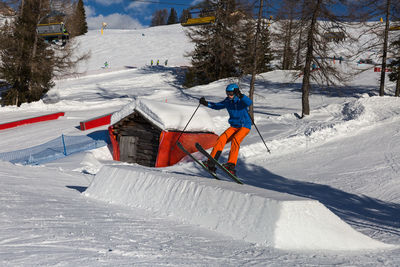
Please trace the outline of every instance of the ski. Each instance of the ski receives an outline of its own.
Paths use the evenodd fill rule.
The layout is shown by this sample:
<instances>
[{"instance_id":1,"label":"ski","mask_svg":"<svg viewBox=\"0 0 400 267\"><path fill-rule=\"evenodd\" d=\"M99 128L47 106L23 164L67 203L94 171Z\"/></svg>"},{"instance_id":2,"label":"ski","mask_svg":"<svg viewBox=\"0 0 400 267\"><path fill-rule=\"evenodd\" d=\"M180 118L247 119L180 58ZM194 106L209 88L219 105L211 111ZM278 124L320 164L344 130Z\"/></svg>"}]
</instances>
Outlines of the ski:
<instances>
[{"instance_id":1,"label":"ski","mask_svg":"<svg viewBox=\"0 0 400 267\"><path fill-rule=\"evenodd\" d=\"M182 144L181 144L178 140L177 145L181 150L182 151L190 157L198 164L204 169L212 176L216 179L219 180L220 180L217 175L213 172L210 171L202 162L197 159L190 153L186 150Z\"/></svg>"},{"instance_id":2,"label":"ski","mask_svg":"<svg viewBox=\"0 0 400 267\"><path fill-rule=\"evenodd\" d=\"M230 172L220 163L211 156L199 143L196 143L195 145L199 152L200 152L204 155L210 160L214 162L216 166L217 166L222 170L233 180L237 183L239 184L243 184L243 182L235 175Z\"/></svg>"}]
</instances>

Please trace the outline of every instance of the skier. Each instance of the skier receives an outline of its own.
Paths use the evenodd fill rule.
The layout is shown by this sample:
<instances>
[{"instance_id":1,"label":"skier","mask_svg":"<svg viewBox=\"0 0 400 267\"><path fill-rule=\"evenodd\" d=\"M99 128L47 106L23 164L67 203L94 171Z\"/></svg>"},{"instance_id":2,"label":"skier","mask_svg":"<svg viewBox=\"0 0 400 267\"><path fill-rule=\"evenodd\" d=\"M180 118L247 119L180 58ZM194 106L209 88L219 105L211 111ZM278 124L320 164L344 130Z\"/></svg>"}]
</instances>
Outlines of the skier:
<instances>
[{"instance_id":1,"label":"skier","mask_svg":"<svg viewBox=\"0 0 400 267\"><path fill-rule=\"evenodd\" d=\"M229 114L229 121L230 127L218 137L217 141L210 155L217 160L220 156L224 147L227 142L231 142L231 149L229 155L228 162L222 165L233 174L236 175L235 167L236 167L240 144L250 131L252 122L248 112L248 107L252 104L252 100L240 92L239 86L235 83L231 83L226 88L227 97L223 101L216 103L206 101L204 97L200 98L200 103L210 108L218 110L226 108ZM205 161L204 164L208 167L210 171L215 172L216 168L212 161Z\"/></svg>"},{"instance_id":2,"label":"skier","mask_svg":"<svg viewBox=\"0 0 400 267\"><path fill-rule=\"evenodd\" d=\"M312 71L315 71L317 68L316 64L314 62L312 65Z\"/></svg>"}]
</instances>

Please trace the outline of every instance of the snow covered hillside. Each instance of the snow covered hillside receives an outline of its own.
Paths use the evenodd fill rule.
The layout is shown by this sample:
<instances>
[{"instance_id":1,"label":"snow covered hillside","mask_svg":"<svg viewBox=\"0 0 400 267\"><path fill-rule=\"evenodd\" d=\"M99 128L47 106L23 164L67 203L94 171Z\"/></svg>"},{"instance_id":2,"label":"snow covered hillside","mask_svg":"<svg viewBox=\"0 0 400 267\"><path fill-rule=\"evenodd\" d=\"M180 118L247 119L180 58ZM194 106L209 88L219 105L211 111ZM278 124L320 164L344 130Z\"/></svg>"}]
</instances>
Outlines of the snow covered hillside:
<instances>
[{"instance_id":1,"label":"snow covered hillside","mask_svg":"<svg viewBox=\"0 0 400 267\"><path fill-rule=\"evenodd\" d=\"M222 181L214 180L188 158L171 167L157 169L113 161L109 147L81 152L38 166L21 165L0 160L0 266L122 266L126 265L151 266L211 266L400 266L400 146L397 140L400 133L400 100L389 96L376 97L379 74L370 69L357 76L345 87L326 90L314 88L310 97L311 115L300 121L294 114L301 112L301 78L292 79L292 72L278 70L259 75L256 82L255 102L255 121L272 154L268 154L256 130L252 130L241 145L237 170L245 185L238 185L226 178ZM20 106L0 107L0 124L55 112L65 112L65 116L56 120L21 126L0 131L0 153L34 147L64 135L75 136L97 134L107 130L106 126L84 131L79 130L79 122L129 107L137 98L185 106L184 111L195 110L202 95L209 101L221 101L225 96L225 86L236 79L224 79L210 84L187 89L182 88L183 72L181 67L191 63L184 55L193 48L179 25L136 30L120 30L92 31L79 38L80 51L91 51L91 59L77 68L84 74L59 80L42 101ZM211 125L204 125L204 129L211 127L218 135L227 128L227 111L217 111L200 107L212 117ZM337 67L344 72L359 67L356 62L346 61ZM240 83L243 92L248 93L250 77L245 77ZM229 154L229 144L221 156L224 162ZM388 95L393 92L393 83L386 83ZM150 66L150 60L161 64ZM166 120L171 112L165 110ZM107 60L110 68L103 68Z\"/></svg>"}]
</instances>

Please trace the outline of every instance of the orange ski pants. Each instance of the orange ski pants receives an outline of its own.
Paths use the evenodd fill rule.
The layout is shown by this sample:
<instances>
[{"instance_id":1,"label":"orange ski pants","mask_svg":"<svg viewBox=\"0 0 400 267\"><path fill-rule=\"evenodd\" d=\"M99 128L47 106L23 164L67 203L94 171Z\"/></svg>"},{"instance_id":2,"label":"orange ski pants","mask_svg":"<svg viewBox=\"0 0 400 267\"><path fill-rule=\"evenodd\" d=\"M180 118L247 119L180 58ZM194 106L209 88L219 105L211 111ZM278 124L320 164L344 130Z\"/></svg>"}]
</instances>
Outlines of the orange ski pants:
<instances>
[{"instance_id":1,"label":"orange ski pants","mask_svg":"<svg viewBox=\"0 0 400 267\"><path fill-rule=\"evenodd\" d=\"M238 128L230 127L225 131L225 132L218 137L217 141L212 150L211 155L214 158L218 151L222 151L227 142L231 142L231 149L229 154L228 163L232 163L236 165L237 162L240 145L240 144L250 131L250 129L243 127Z\"/></svg>"}]
</instances>

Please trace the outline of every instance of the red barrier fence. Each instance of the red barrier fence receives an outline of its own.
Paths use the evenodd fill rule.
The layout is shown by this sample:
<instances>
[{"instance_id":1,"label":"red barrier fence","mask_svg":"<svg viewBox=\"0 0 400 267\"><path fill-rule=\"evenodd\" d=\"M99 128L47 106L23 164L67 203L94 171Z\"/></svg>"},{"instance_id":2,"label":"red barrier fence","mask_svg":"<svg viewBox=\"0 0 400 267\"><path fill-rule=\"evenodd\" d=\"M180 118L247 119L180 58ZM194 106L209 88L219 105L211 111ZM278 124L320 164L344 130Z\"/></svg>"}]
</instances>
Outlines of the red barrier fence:
<instances>
[{"instance_id":1,"label":"red barrier fence","mask_svg":"<svg viewBox=\"0 0 400 267\"><path fill-rule=\"evenodd\" d=\"M112 113L111 113L109 114L108 114L97 117L81 122L80 123L80 130L84 131L85 130L102 126L107 125L111 123L111 119Z\"/></svg>"},{"instance_id":2,"label":"red barrier fence","mask_svg":"<svg viewBox=\"0 0 400 267\"><path fill-rule=\"evenodd\" d=\"M27 124L29 124L46 121L59 119L58 118L61 116L63 116L66 114L63 112L57 112L59 113L55 113L41 116L25 119L17 121L0 124L0 130L8 129L11 128Z\"/></svg>"},{"instance_id":3,"label":"red barrier fence","mask_svg":"<svg viewBox=\"0 0 400 267\"><path fill-rule=\"evenodd\" d=\"M374 72L381 72L381 69L383 68L378 67L374 67ZM385 72L392 72L392 69L388 68L387 69L386 67Z\"/></svg>"}]
</instances>

